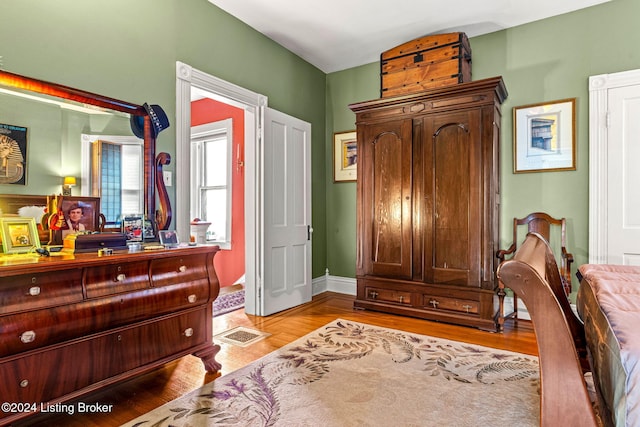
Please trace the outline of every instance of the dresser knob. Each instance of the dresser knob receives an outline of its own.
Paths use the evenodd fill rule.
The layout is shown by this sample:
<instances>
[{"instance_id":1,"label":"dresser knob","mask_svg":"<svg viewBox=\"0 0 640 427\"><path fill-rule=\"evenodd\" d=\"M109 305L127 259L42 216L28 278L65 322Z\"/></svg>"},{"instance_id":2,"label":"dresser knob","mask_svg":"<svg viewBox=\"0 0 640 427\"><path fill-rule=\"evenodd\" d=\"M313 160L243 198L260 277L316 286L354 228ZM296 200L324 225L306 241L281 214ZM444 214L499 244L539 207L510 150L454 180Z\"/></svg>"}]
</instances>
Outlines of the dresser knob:
<instances>
[{"instance_id":1,"label":"dresser knob","mask_svg":"<svg viewBox=\"0 0 640 427\"><path fill-rule=\"evenodd\" d=\"M191 337L193 335L194 331L192 328L187 328L184 332L183 334L187 337Z\"/></svg>"},{"instance_id":2,"label":"dresser knob","mask_svg":"<svg viewBox=\"0 0 640 427\"><path fill-rule=\"evenodd\" d=\"M465 305L461 307L464 308L468 314L471 311L469 310L473 307L470 305Z\"/></svg>"},{"instance_id":3,"label":"dresser knob","mask_svg":"<svg viewBox=\"0 0 640 427\"><path fill-rule=\"evenodd\" d=\"M372 291L370 294L370 298L375 299L377 298L378 294L378 292Z\"/></svg>"},{"instance_id":4,"label":"dresser knob","mask_svg":"<svg viewBox=\"0 0 640 427\"><path fill-rule=\"evenodd\" d=\"M29 291L28 295L32 296L36 296L40 294L41 290L42 289L38 286L34 286L30 288Z\"/></svg>"},{"instance_id":5,"label":"dresser knob","mask_svg":"<svg viewBox=\"0 0 640 427\"><path fill-rule=\"evenodd\" d=\"M182 265L178 268L179 272L181 272L182 273L186 271L187 269L188 268L184 265Z\"/></svg>"},{"instance_id":6,"label":"dresser knob","mask_svg":"<svg viewBox=\"0 0 640 427\"><path fill-rule=\"evenodd\" d=\"M20 340L24 343L26 344L35 341L36 335L37 334L33 331L25 331L27 332L23 332L20 336Z\"/></svg>"},{"instance_id":7,"label":"dresser knob","mask_svg":"<svg viewBox=\"0 0 640 427\"><path fill-rule=\"evenodd\" d=\"M124 281L126 279L126 275L123 273L116 275L116 281Z\"/></svg>"},{"instance_id":8,"label":"dresser knob","mask_svg":"<svg viewBox=\"0 0 640 427\"><path fill-rule=\"evenodd\" d=\"M436 309L439 304L439 302L437 300L433 299L434 300L430 300L429 303L431 305Z\"/></svg>"},{"instance_id":9,"label":"dresser knob","mask_svg":"<svg viewBox=\"0 0 640 427\"><path fill-rule=\"evenodd\" d=\"M189 303L195 303L197 299L197 296L194 294L192 294L188 296L188 299L187 297Z\"/></svg>"},{"instance_id":10,"label":"dresser knob","mask_svg":"<svg viewBox=\"0 0 640 427\"><path fill-rule=\"evenodd\" d=\"M405 296L401 295L399 297L399 302L402 303L404 302L404 297Z\"/></svg>"},{"instance_id":11,"label":"dresser knob","mask_svg":"<svg viewBox=\"0 0 640 427\"><path fill-rule=\"evenodd\" d=\"M29 385L29 381L25 379L23 379L19 384L21 388L25 388Z\"/></svg>"}]
</instances>

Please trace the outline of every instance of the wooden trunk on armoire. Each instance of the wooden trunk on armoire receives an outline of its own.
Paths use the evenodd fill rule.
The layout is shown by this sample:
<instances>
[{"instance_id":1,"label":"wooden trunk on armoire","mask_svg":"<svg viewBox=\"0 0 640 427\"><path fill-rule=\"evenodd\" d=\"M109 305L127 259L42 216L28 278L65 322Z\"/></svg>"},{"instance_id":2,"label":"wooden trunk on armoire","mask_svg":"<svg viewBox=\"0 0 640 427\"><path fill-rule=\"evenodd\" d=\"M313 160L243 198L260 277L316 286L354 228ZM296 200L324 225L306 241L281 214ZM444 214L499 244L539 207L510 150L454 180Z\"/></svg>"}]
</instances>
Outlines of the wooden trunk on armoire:
<instances>
[{"instance_id":1,"label":"wooden trunk on armoire","mask_svg":"<svg viewBox=\"0 0 640 427\"><path fill-rule=\"evenodd\" d=\"M495 315L496 263L495 252L499 243L499 158L501 105L508 95L501 76L483 80L430 90L415 94L351 104L350 108L356 113L358 157L357 198L357 296L354 307L411 316L492 330L496 330Z\"/></svg>"}]
</instances>

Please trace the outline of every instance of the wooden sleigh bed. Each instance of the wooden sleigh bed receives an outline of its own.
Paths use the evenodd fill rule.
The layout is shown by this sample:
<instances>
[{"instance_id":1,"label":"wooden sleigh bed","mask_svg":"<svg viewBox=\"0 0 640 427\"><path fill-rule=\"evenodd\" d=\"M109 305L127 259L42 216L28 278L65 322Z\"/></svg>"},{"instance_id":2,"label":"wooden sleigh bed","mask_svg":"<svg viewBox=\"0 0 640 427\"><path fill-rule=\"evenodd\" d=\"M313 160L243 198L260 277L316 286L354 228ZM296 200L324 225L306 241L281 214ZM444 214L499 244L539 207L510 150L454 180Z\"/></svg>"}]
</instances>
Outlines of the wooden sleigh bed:
<instances>
[{"instance_id":1,"label":"wooden sleigh bed","mask_svg":"<svg viewBox=\"0 0 640 427\"><path fill-rule=\"evenodd\" d=\"M498 277L507 287L513 290L526 305L532 320L538 344L541 385L541 426L549 427L558 425L584 427L611 423L606 420L602 421L592 404L585 380L584 373L588 368L585 331L582 323L572 310L563 290L558 268L553 254L547 242L538 234L530 233L511 260L503 262L498 269Z\"/></svg>"}]
</instances>

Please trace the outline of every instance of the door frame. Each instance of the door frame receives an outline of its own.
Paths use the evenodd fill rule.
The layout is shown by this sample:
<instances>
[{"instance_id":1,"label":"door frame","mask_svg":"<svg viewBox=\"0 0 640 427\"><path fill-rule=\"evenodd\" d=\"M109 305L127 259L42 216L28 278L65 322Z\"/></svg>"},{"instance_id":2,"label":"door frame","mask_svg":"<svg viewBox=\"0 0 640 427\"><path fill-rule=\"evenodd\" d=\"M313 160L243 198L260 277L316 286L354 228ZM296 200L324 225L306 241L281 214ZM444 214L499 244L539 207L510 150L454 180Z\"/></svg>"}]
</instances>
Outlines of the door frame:
<instances>
[{"instance_id":1,"label":"door frame","mask_svg":"<svg viewBox=\"0 0 640 427\"><path fill-rule=\"evenodd\" d=\"M610 89L633 85L640 85L640 69L614 73L589 76L589 230L589 263L598 264L607 263L608 255L608 219L607 215L608 201L608 125L609 118L608 107L608 93Z\"/></svg>"},{"instance_id":2,"label":"door frame","mask_svg":"<svg viewBox=\"0 0 640 427\"><path fill-rule=\"evenodd\" d=\"M176 230L179 236L189 236L189 219L183 212L189 212L190 194L189 175L191 128L190 124L191 112L191 88L198 88L220 97L219 101L231 104L245 110L245 142L244 163L245 185L245 232L246 244L245 269L246 273L245 284L245 313L259 315L258 292L261 287L259 275L261 258L260 254L262 237L259 218L260 194L260 178L258 166L263 109L268 103L267 97L223 80L196 69L187 64L176 60L176 158L175 162L176 176L175 196L176 200Z\"/></svg>"}]
</instances>

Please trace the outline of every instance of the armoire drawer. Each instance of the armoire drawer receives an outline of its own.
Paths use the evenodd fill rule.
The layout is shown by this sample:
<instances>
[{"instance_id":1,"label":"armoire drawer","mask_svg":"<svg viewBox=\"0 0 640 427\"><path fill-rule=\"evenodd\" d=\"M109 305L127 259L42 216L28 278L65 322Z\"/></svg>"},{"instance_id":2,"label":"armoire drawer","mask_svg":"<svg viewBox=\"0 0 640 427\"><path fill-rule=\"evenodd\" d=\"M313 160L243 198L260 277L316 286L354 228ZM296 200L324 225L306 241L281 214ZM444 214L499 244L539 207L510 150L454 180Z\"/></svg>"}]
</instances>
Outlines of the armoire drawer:
<instances>
[{"instance_id":1,"label":"armoire drawer","mask_svg":"<svg viewBox=\"0 0 640 427\"><path fill-rule=\"evenodd\" d=\"M373 287L368 286L365 291L367 300L406 305L411 305L411 292L401 291L396 290Z\"/></svg>"},{"instance_id":2,"label":"armoire drawer","mask_svg":"<svg viewBox=\"0 0 640 427\"><path fill-rule=\"evenodd\" d=\"M119 374L154 362L169 356L183 352L190 348L206 342L206 313L203 309L175 316L153 323L147 323L122 330L89 340L82 340L70 345L58 347L0 363L0 395L7 402L47 402ZM74 360L79 363L68 363Z\"/></svg>"},{"instance_id":3,"label":"armoire drawer","mask_svg":"<svg viewBox=\"0 0 640 427\"><path fill-rule=\"evenodd\" d=\"M0 315L23 311L34 310L82 301L83 297L81 280L82 274L82 269L71 269L59 272L65 279L61 281L58 276L47 273L26 274L0 278Z\"/></svg>"},{"instance_id":4,"label":"armoire drawer","mask_svg":"<svg viewBox=\"0 0 640 427\"><path fill-rule=\"evenodd\" d=\"M137 262L126 262L90 267L87 268L85 274L85 286L87 298L96 298L104 296L144 289L149 287L149 261L139 261Z\"/></svg>"},{"instance_id":5,"label":"armoire drawer","mask_svg":"<svg viewBox=\"0 0 640 427\"><path fill-rule=\"evenodd\" d=\"M468 314L479 314L479 301L455 298L436 295L422 294L422 307L432 310L442 310L458 312Z\"/></svg>"}]
</instances>

